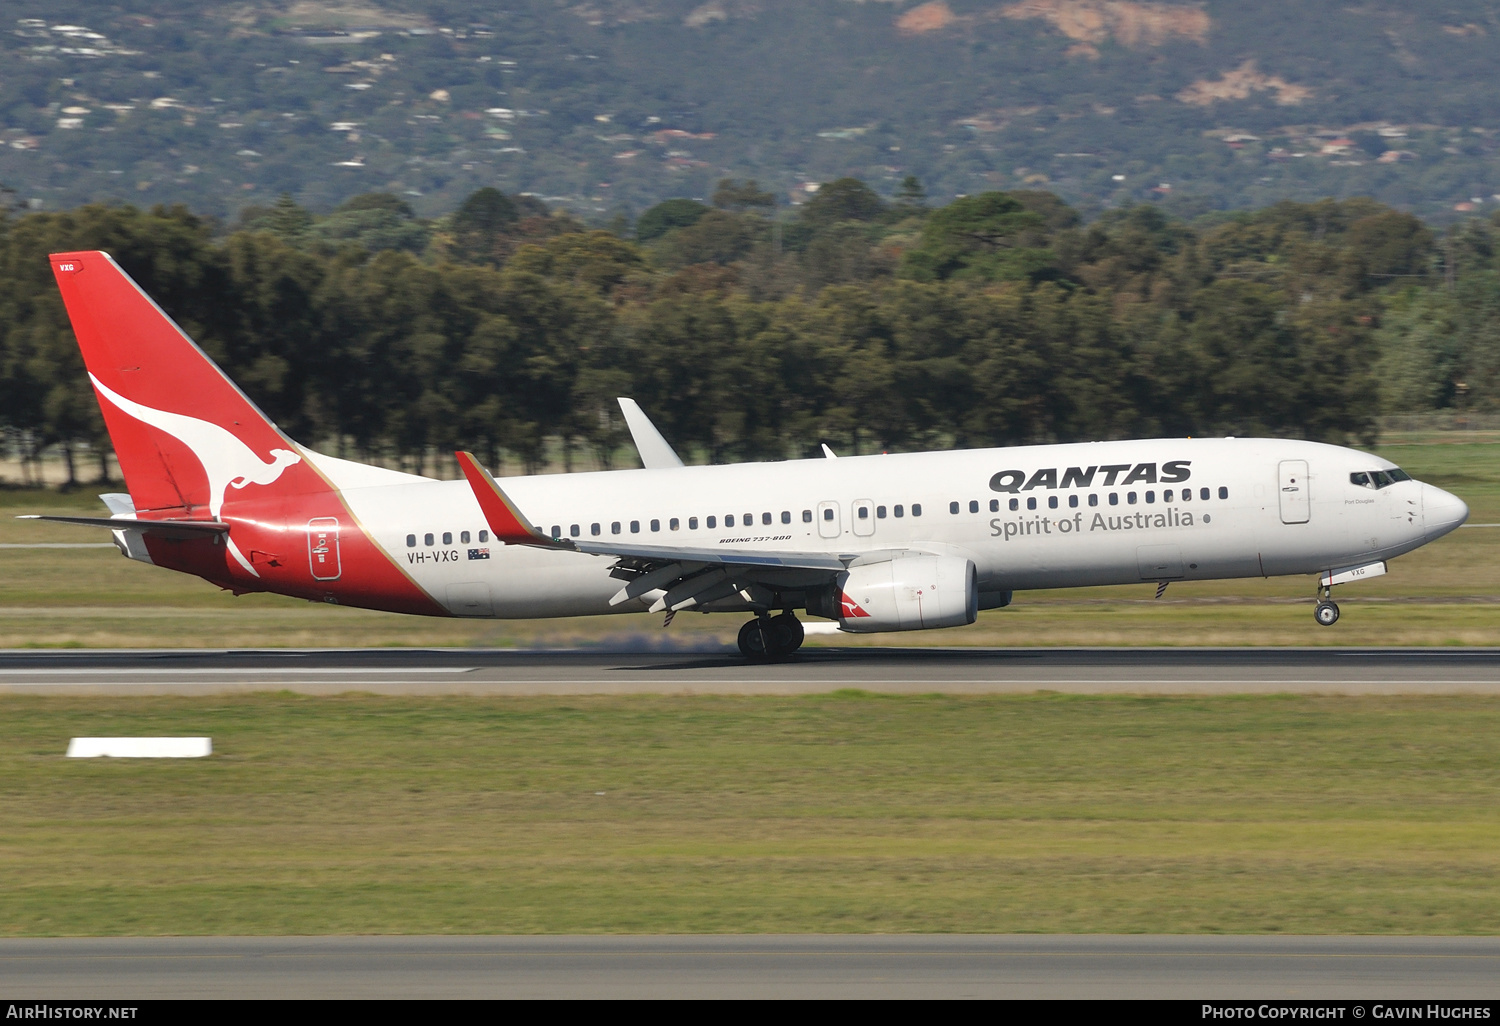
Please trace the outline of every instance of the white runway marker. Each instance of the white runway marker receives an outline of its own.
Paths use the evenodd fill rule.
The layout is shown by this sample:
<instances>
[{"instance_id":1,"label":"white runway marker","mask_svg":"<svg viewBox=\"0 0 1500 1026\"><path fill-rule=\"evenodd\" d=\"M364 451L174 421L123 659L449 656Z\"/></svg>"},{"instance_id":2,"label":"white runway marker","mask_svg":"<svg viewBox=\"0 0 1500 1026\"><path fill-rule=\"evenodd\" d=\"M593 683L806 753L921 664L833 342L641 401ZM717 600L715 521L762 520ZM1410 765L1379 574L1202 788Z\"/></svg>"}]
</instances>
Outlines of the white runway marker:
<instances>
[{"instance_id":1,"label":"white runway marker","mask_svg":"<svg viewBox=\"0 0 1500 1026\"><path fill-rule=\"evenodd\" d=\"M209 756L213 750L210 737L77 737L70 740L66 755L70 758L112 757L117 758L199 758Z\"/></svg>"}]
</instances>

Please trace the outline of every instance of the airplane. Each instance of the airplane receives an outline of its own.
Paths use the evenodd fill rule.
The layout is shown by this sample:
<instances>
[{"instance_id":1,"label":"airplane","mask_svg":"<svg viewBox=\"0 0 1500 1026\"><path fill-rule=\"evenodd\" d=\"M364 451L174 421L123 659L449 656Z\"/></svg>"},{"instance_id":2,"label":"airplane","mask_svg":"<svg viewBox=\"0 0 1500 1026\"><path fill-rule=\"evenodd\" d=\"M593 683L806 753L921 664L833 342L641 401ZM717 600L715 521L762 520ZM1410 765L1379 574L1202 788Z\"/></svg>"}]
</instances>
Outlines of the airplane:
<instances>
[{"instance_id":1,"label":"airplane","mask_svg":"<svg viewBox=\"0 0 1500 1026\"><path fill-rule=\"evenodd\" d=\"M1006 606L1018 590L1156 583L1158 597L1170 582L1317 574L1315 619L1328 627L1340 618L1331 588L1385 574L1388 561L1453 531L1469 516L1464 501L1367 452L1316 442L1262 438L1159 438L837 458L825 444L822 459L687 467L632 400L620 403L645 466L641 469L495 479L471 453L455 453L463 479L438 480L323 455L285 435L104 251L52 254L54 272L129 492L103 496L109 516L47 516L40 519L109 529L125 557L195 575L235 593L268 592L319 602L430 616L532 618L652 611L671 617L686 611L751 614L739 633L739 648L751 661L790 657L806 635L797 610L856 634L943 628L974 623L980 611Z\"/></svg>"}]
</instances>

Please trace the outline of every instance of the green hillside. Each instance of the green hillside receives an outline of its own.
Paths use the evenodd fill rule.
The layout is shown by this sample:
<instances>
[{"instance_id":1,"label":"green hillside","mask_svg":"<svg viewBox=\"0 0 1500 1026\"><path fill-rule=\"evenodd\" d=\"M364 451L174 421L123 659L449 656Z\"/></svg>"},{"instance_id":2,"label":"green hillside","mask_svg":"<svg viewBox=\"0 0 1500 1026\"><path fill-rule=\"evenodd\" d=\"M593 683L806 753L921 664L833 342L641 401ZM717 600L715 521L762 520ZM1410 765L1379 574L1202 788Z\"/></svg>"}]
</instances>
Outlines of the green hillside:
<instances>
[{"instance_id":1,"label":"green hillside","mask_svg":"<svg viewBox=\"0 0 1500 1026\"><path fill-rule=\"evenodd\" d=\"M435 0L202 4L141 0L106 7L74 0L11 0L0 53L0 175L19 203L53 211L94 200L184 204L223 217L286 192L315 212L372 189L401 194L424 216L449 210L480 185L537 194L601 222L617 211L638 213L666 196L707 196L720 176L751 177L770 184L783 205L805 198L808 185L852 174L888 194L914 173L936 200L988 190L1049 188L1086 214L1132 202L1154 201L1183 212L1365 194L1436 221L1496 205L1499 115L1490 101L1500 12L1480 0L1448 0L1416 6L1383 0L1353 6L1331 0L1177 3L1112 0L938 0L928 3L839 0L513 0L505 6Z\"/></svg>"}]
</instances>

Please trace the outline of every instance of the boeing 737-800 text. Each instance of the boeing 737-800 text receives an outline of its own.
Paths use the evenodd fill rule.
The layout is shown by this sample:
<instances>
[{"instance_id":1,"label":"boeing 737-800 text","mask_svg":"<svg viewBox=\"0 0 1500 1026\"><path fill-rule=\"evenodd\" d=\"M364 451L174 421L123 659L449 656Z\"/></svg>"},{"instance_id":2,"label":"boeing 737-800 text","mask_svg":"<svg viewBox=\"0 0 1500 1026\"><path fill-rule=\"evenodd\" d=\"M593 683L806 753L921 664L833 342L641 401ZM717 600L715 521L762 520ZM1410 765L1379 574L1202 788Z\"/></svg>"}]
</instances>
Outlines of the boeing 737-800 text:
<instances>
[{"instance_id":1,"label":"boeing 737-800 text","mask_svg":"<svg viewBox=\"0 0 1500 1026\"><path fill-rule=\"evenodd\" d=\"M1017 590L1305 574L1319 574L1316 618L1327 626L1338 618L1332 586L1385 573L1385 562L1457 528L1469 514L1464 502L1363 451L1304 441L1245 438L1152 439L838 458L718 466L684 466L633 402L621 401L646 469L495 479L468 453L457 453L464 480L436 480L324 456L284 435L103 251L52 255L54 270L130 494L103 496L111 516L44 518L108 528L126 557L192 574L238 593L263 590L309 600L424 615L509 618L558 617L648 610L752 613L740 634L741 647L752 659L790 655L804 638L798 608L860 634L972 624L980 610L1006 605Z\"/></svg>"}]
</instances>

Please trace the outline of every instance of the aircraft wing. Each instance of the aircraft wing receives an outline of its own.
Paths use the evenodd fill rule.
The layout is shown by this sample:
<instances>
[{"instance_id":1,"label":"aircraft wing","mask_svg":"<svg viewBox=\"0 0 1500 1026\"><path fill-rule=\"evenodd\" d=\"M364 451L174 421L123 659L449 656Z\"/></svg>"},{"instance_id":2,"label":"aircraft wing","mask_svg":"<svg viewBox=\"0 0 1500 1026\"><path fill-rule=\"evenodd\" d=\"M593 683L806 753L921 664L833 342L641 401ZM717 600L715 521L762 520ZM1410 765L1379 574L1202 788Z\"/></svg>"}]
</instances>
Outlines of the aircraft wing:
<instances>
[{"instance_id":1,"label":"aircraft wing","mask_svg":"<svg viewBox=\"0 0 1500 1026\"><path fill-rule=\"evenodd\" d=\"M633 543L622 537L591 539L553 539L531 524L471 453L457 451L456 456L497 541L618 558L616 576L629 581L612 600L613 605L657 590L664 592L652 605L652 610L684 608L731 594L748 583L809 577L825 581L844 569L858 555L737 548L729 546L668 546Z\"/></svg>"},{"instance_id":2,"label":"aircraft wing","mask_svg":"<svg viewBox=\"0 0 1500 1026\"><path fill-rule=\"evenodd\" d=\"M780 552L761 550L741 550L726 546L714 549L664 546L635 545L623 540L615 542L600 542L573 541L570 547L585 553L626 557L649 562L680 561L729 566L829 570L833 571L846 569L848 559L823 553Z\"/></svg>"}]
</instances>

